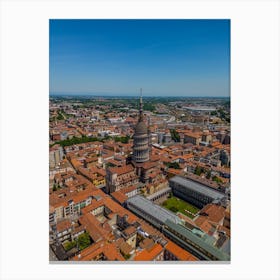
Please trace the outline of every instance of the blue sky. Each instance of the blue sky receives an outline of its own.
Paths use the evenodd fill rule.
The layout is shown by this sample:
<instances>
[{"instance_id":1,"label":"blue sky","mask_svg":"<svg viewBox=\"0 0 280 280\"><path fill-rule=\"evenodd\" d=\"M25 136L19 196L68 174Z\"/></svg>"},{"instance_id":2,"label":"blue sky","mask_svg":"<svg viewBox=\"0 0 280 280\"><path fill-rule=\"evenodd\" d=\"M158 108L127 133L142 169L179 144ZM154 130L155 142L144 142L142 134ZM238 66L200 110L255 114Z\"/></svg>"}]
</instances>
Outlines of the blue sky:
<instances>
[{"instance_id":1,"label":"blue sky","mask_svg":"<svg viewBox=\"0 0 280 280\"><path fill-rule=\"evenodd\" d=\"M143 95L164 96L229 96L230 92L230 20L50 20L50 93L86 94L107 95L132 95L139 94L139 88L143 87Z\"/></svg>"}]
</instances>

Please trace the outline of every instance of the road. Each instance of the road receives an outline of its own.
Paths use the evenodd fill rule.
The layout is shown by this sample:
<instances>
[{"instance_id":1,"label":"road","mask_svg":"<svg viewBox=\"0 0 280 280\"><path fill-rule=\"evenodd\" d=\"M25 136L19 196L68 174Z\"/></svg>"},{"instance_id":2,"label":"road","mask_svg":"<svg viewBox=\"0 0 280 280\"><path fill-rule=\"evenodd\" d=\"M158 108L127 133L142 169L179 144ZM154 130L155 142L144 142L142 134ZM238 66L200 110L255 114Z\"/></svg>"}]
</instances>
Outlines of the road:
<instances>
[{"instance_id":1,"label":"road","mask_svg":"<svg viewBox=\"0 0 280 280\"><path fill-rule=\"evenodd\" d=\"M58 260L53 251L51 247L49 247L49 261L58 261Z\"/></svg>"}]
</instances>

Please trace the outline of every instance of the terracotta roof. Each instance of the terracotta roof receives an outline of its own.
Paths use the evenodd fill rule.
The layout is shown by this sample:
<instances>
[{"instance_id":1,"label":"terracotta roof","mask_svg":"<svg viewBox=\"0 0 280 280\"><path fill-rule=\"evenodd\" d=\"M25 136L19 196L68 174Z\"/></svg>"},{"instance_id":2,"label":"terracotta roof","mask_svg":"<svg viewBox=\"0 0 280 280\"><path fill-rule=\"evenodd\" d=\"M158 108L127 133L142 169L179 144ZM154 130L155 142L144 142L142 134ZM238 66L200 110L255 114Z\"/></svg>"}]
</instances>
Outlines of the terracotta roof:
<instances>
[{"instance_id":1,"label":"terracotta roof","mask_svg":"<svg viewBox=\"0 0 280 280\"><path fill-rule=\"evenodd\" d=\"M81 211L83 215L92 211L97 208L98 208L102 206L104 206L104 201L105 200L101 199L97 201L96 200L92 200L92 203L89 205L83 208Z\"/></svg>"},{"instance_id":2,"label":"terracotta roof","mask_svg":"<svg viewBox=\"0 0 280 280\"><path fill-rule=\"evenodd\" d=\"M139 219L139 222L141 225L142 230L146 232L151 235L161 235L161 234L157 229L153 227L144 220L143 219Z\"/></svg>"},{"instance_id":3,"label":"terracotta roof","mask_svg":"<svg viewBox=\"0 0 280 280\"><path fill-rule=\"evenodd\" d=\"M197 226L203 231L207 233L211 232L213 229L213 228L212 224L210 224L207 217L203 216L199 216L194 220L196 221L194 221Z\"/></svg>"},{"instance_id":4,"label":"terracotta roof","mask_svg":"<svg viewBox=\"0 0 280 280\"><path fill-rule=\"evenodd\" d=\"M145 249L142 251L136 254L135 258L133 259L136 261L151 261L155 260L155 259L159 254L163 252L163 248L160 244L156 243L150 250Z\"/></svg>"},{"instance_id":5,"label":"terracotta roof","mask_svg":"<svg viewBox=\"0 0 280 280\"><path fill-rule=\"evenodd\" d=\"M105 245L103 250L104 254L109 261L125 261L124 257L121 254L114 243L109 243Z\"/></svg>"},{"instance_id":6,"label":"terracotta roof","mask_svg":"<svg viewBox=\"0 0 280 280\"><path fill-rule=\"evenodd\" d=\"M187 251L183 249L174 243L175 242L169 241L165 247L165 249L171 253L180 261L195 261L199 260L197 258Z\"/></svg>"},{"instance_id":7,"label":"terracotta roof","mask_svg":"<svg viewBox=\"0 0 280 280\"><path fill-rule=\"evenodd\" d=\"M85 226L82 225L77 227L73 230L74 235L76 233L78 233L84 231L85 231Z\"/></svg>"},{"instance_id":8,"label":"terracotta roof","mask_svg":"<svg viewBox=\"0 0 280 280\"><path fill-rule=\"evenodd\" d=\"M49 208L49 214L53 213L55 210L55 208L54 207L50 205Z\"/></svg>"},{"instance_id":9,"label":"terracotta roof","mask_svg":"<svg viewBox=\"0 0 280 280\"><path fill-rule=\"evenodd\" d=\"M121 216L128 215L128 222L131 223L136 222L138 218L133 214L131 212L124 208L120 205L117 202L113 201L113 199L109 197L105 197L105 199L104 199L106 207L107 207L113 212L120 215Z\"/></svg>"},{"instance_id":10,"label":"terracotta roof","mask_svg":"<svg viewBox=\"0 0 280 280\"><path fill-rule=\"evenodd\" d=\"M95 243L90 246L82 251L80 254L80 259L79 256L76 256L70 260L77 261L93 261L101 255L104 255L107 260L112 261L125 261L124 257L121 255L115 243L105 243L104 241L100 241L100 242Z\"/></svg>"},{"instance_id":11,"label":"terracotta roof","mask_svg":"<svg viewBox=\"0 0 280 280\"><path fill-rule=\"evenodd\" d=\"M153 239L149 238L145 238L144 240L140 242L139 246L143 249L148 249L152 248L152 245L153 247L155 243L154 243Z\"/></svg>"},{"instance_id":12,"label":"terracotta roof","mask_svg":"<svg viewBox=\"0 0 280 280\"><path fill-rule=\"evenodd\" d=\"M100 175L102 176L106 176L106 172L105 169L101 168L95 168L93 172L95 172Z\"/></svg>"},{"instance_id":13,"label":"terracotta roof","mask_svg":"<svg viewBox=\"0 0 280 280\"><path fill-rule=\"evenodd\" d=\"M169 168L168 171L168 173L174 174L178 174L177 175L181 173L182 173L183 170L179 169Z\"/></svg>"},{"instance_id":14,"label":"terracotta roof","mask_svg":"<svg viewBox=\"0 0 280 280\"><path fill-rule=\"evenodd\" d=\"M192 154L186 154L182 156L179 157L182 158L185 160L188 160L193 158L195 156Z\"/></svg>"},{"instance_id":15,"label":"terracotta roof","mask_svg":"<svg viewBox=\"0 0 280 280\"><path fill-rule=\"evenodd\" d=\"M224 217L225 215L226 209L219 205L213 204L207 204L200 212L200 214L203 213L207 214L208 216L207 215L208 220L215 223L219 223Z\"/></svg>"},{"instance_id":16,"label":"terracotta roof","mask_svg":"<svg viewBox=\"0 0 280 280\"><path fill-rule=\"evenodd\" d=\"M146 162L141 166L145 169L149 169L157 166L158 164L159 163L155 161L153 162L150 161Z\"/></svg>"},{"instance_id":17,"label":"terracotta roof","mask_svg":"<svg viewBox=\"0 0 280 280\"><path fill-rule=\"evenodd\" d=\"M121 167L123 163L120 161L114 159L111 159L107 160L107 163L110 163L114 165L114 166Z\"/></svg>"},{"instance_id":18,"label":"terracotta roof","mask_svg":"<svg viewBox=\"0 0 280 280\"><path fill-rule=\"evenodd\" d=\"M128 165L127 165L119 167L110 167L109 170L111 173L117 173L119 175L134 171L134 167L130 164Z\"/></svg>"},{"instance_id":19,"label":"terracotta roof","mask_svg":"<svg viewBox=\"0 0 280 280\"><path fill-rule=\"evenodd\" d=\"M125 254L131 254L134 249L129 244L125 242L122 242L119 246L121 252L123 252Z\"/></svg>"},{"instance_id":20,"label":"terracotta roof","mask_svg":"<svg viewBox=\"0 0 280 280\"><path fill-rule=\"evenodd\" d=\"M122 188L120 191L121 193L126 194L131 192L137 189L137 186L133 186L135 185L127 187L126 188Z\"/></svg>"},{"instance_id":21,"label":"terracotta roof","mask_svg":"<svg viewBox=\"0 0 280 280\"><path fill-rule=\"evenodd\" d=\"M160 159L161 158L157 155L153 155L150 157L150 161L155 162L155 161L159 161Z\"/></svg>"},{"instance_id":22,"label":"terracotta roof","mask_svg":"<svg viewBox=\"0 0 280 280\"><path fill-rule=\"evenodd\" d=\"M114 192L110 194L115 200L121 204L123 204L128 198L127 196L120 191L115 191L117 192Z\"/></svg>"},{"instance_id":23,"label":"terracotta roof","mask_svg":"<svg viewBox=\"0 0 280 280\"><path fill-rule=\"evenodd\" d=\"M199 138L202 136L198 133L189 132L185 132L184 135L190 137L195 138Z\"/></svg>"},{"instance_id":24,"label":"terracotta roof","mask_svg":"<svg viewBox=\"0 0 280 280\"><path fill-rule=\"evenodd\" d=\"M98 195L102 197L102 196L106 195L100 190L95 188L96 187L92 187L81 191L70 192L69 190L65 189L59 190L62 192L57 191L53 193L49 196L50 205L51 205L56 208L60 206L66 207L68 204L69 199L74 201L74 203L80 202L86 199L90 196L94 196ZM64 193L66 195L60 198L58 195Z\"/></svg>"},{"instance_id":25,"label":"terracotta roof","mask_svg":"<svg viewBox=\"0 0 280 280\"><path fill-rule=\"evenodd\" d=\"M136 228L132 226L130 226L123 231L124 232L126 236L130 236L135 233L136 233Z\"/></svg>"},{"instance_id":26,"label":"terracotta roof","mask_svg":"<svg viewBox=\"0 0 280 280\"><path fill-rule=\"evenodd\" d=\"M102 227L102 226L95 216L90 213L87 213L79 218L79 222L83 225L84 225L86 229L89 233L91 237L94 241L95 242L99 241L105 238L110 232Z\"/></svg>"},{"instance_id":27,"label":"terracotta roof","mask_svg":"<svg viewBox=\"0 0 280 280\"><path fill-rule=\"evenodd\" d=\"M68 229L71 228L71 222L68 220L65 220L61 221L57 223L57 232L63 232L63 231Z\"/></svg>"}]
</instances>

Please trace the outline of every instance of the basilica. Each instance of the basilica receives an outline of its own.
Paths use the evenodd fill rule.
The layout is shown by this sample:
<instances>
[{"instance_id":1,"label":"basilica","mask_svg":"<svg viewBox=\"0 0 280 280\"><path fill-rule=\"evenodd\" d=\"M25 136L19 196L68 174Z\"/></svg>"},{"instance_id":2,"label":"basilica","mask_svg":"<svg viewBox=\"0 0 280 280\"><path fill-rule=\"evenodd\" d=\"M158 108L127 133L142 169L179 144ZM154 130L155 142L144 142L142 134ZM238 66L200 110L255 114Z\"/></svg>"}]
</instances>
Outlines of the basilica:
<instances>
[{"instance_id":1,"label":"basilica","mask_svg":"<svg viewBox=\"0 0 280 280\"><path fill-rule=\"evenodd\" d=\"M111 193L117 191L136 185L138 190L143 190L155 189L157 185L164 181L164 177L160 169L160 165L159 158L152 155L151 135L149 125L148 126L144 114L143 109L142 90L141 92L139 106L139 114L138 121L134 129L132 155L130 162L126 165L121 167L110 167L106 169L106 189L107 193Z\"/></svg>"}]
</instances>

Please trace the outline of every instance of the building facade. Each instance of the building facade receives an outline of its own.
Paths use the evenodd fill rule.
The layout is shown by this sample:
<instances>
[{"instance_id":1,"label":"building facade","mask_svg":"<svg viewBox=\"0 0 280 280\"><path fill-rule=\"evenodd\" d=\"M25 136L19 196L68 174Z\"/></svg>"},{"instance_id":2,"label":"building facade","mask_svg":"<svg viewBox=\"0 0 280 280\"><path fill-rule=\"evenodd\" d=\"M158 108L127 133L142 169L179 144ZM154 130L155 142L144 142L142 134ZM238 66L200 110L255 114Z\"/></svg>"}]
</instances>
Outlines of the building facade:
<instances>
[{"instance_id":1,"label":"building facade","mask_svg":"<svg viewBox=\"0 0 280 280\"><path fill-rule=\"evenodd\" d=\"M174 176L169 180L169 184L172 189L173 194L178 197L198 207L199 208L201 208L207 204L213 202L213 201L217 202L222 201L225 197L225 195L207 186L202 184L180 176Z\"/></svg>"},{"instance_id":2,"label":"building facade","mask_svg":"<svg viewBox=\"0 0 280 280\"><path fill-rule=\"evenodd\" d=\"M135 169L131 164L120 167L115 167L107 168L106 171L106 192L109 193L115 192L125 188L129 187L138 183L138 177L135 172Z\"/></svg>"}]
</instances>

